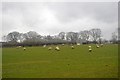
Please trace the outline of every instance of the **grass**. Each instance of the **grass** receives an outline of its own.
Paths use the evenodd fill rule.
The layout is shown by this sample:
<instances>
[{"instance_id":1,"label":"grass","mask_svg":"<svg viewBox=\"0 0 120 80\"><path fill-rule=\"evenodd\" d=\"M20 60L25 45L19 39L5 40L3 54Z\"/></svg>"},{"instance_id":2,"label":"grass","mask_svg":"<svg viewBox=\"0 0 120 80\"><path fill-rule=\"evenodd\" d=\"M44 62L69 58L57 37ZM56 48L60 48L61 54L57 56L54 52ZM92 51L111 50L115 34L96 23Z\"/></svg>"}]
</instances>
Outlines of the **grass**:
<instances>
[{"instance_id":1,"label":"grass","mask_svg":"<svg viewBox=\"0 0 120 80\"><path fill-rule=\"evenodd\" d=\"M96 48L96 46L91 44L93 52L90 54L88 51L88 45L81 45L79 46L75 45L75 49L70 49L72 48L68 45L62 46L58 46L60 47L60 51L50 50L48 50L49 45L45 48L41 47L25 47L28 49L25 51L24 52L22 48L17 49L15 48L3 48L2 59L2 77L5 78L117 78L118 76L118 46L114 44L110 44L106 45L102 46L104 47ZM55 48L55 46L51 46L54 48Z\"/></svg>"}]
</instances>

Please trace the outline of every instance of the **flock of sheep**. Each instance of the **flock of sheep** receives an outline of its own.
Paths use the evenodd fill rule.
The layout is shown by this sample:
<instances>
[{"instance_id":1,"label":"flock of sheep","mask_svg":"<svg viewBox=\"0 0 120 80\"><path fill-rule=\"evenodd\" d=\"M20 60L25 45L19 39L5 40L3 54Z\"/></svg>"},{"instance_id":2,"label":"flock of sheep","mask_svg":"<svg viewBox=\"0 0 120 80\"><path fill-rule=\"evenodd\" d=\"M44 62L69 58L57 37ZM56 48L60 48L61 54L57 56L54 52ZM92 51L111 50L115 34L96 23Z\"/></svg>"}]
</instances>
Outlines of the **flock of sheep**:
<instances>
[{"instance_id":1,"label":"flock of sheep","mask_svg":"<svg viewBox=\"0 0 120 80\"><path fill-rule=\"evenodd\" d=\"M88 51L91 52L92 52L92 47L90 46L88 46ZM103 44L97 45L99 44L96 44L96 48L99 48L100 46L103 47ZM56 46L55 49L56 51L60 51L60 50L59 46ZM52 47L48 47L48 50L52 50L53 48ZM72 44L71 47L71 49L74 49L75 48ZM23 47L24 52L26 49L26 47ZM43 45L44 49L46 46L47 45ZM77 43L77 45L80 45L80 43ZM21 46L16 47L19 48L23 46ZM65 44L62 44L63 47Z\"/></svg>"},{"instance_id":2,"label":"flock of sheep","mask_svg":"<svg viewBox=\"0 0 120 80\"><path fill-rule=\"evenodd\" d=\"M96 48L99 48L101 46L102 48L103 46L103 44L100 44L100 46L98 44L96 44ZM92 48L93 47L89 46L88 45L89 49L88 48L89 52L92 52ZM55 50L60 51L60 49L57 45L55 48ZM49 47L48 50L52 50L52 47ZM72 45L71 48L72 49L76 48ZM42 46L45 47L46 47L46 45ZM62 44L63 46L65 45L63 44ZM79 45L81 44L76 44Z\"/></svg>"},{"instance_id":3,"label":"flock of sheep","mask_svg":"<svg viewBox=\"0 0 120 80\"><path fill-rule=\"evenodd\" d=\"M60 51L60 50L59 46L56 46L55 49L56 51ZM52 50L52 47L48 47L48 50ZM74 49L74 46L71 46L71 49ZM62 44L63 47L65 44ZM46 45L42 46L45 47L46 47Z\"/></svg>"},{"instance_id":4,"label":"flock of sheep","mask_svg":"<svg viewBox=\"0 0 120 80\"><path fill-rule=\"evenodd\" d=\"M102 48L103 46L103 44L100 44L100 46L98 44L96 44L96 48L99 48L101 46ZM92 53L92 49L91 46L87 46L90 48L88 49L90 53L91 51Z\"/></svg>"}]
</instances>

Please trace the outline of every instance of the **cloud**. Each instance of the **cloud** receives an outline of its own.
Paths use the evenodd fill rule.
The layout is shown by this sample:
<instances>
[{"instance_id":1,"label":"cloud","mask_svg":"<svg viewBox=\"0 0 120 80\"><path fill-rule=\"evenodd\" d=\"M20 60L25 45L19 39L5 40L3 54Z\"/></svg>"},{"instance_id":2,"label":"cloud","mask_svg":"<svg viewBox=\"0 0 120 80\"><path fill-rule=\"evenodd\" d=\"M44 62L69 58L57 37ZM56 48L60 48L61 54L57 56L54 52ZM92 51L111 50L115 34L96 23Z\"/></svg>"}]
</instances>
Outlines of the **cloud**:
<instances>
[{"instance_id":1,"label":"cloud","mask_svg":"<svg viewBox=\"0 0 120 80\"><path fill-rule=\"evenodd\" d=\"M56 13L57 18L64 22L67 21L65 22L73 21L70 19L74 19L73 20L78 18L91 17L96 18L94 19L100 20L104 22L108 22L112 21L110 22L116 21L117 15L117 7L118 9L117 3L113 2L106 2L108 3L104 2L79 2L81 3L77 2L79 3L73 2L74 3L69 2L67 3L56 3L49 5L48 3L49 9L56 11L57 15Z\"/></svg>"},{"instance_id":2,"label":"cloud","mask_svg":"<svg viewBox=\"0 0 120 80\"><path fill-rule=\"evenodd\" d=\"M57 34L62 31L67 32L72 31L76 31L78 32L82 30L85 30L93 28L101 28L103 32L105 38L110 39L111 36L110 36L113 31L117 28L118 8L117 3L113 2L37 2L3 2L2 9L2 17L3 17L2 21L3 25L3 34L6 34L12 31L27 32L31 30L39 33L42 35L46 35L51 34L49 35Z\"/></svg>"}]
</instances>

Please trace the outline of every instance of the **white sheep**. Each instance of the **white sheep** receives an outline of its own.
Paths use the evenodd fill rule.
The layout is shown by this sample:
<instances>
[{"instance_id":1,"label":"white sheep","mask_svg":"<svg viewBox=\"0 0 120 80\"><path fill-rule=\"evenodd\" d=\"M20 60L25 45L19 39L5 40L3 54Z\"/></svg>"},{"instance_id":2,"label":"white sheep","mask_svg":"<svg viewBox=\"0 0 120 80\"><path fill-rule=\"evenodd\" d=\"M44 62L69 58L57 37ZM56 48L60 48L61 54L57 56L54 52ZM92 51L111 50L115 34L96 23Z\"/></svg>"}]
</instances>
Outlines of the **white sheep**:
<instances>
[{"instance_id":1,"label":"white sheep","mask_svg":"<svg viewBox=\"0 0 120 80\"><path fill-rule=\"evenodd\" d=\"M23 46L17 46L16 48L18 49L22 47Z\"/></svg>"},{"instance_id":2,"label":"white sheep","mask_svg":"<svg viewBox=\"0 0 120 80\"><path fill-rule=\"evenodd\" d=\"M80 44L81 43L77 43L78 47Z\"/></svg>"},{"instance_id":3,"label":"white sheep","mask_svg":"<svg viewBox=\"0 0 120 80\"><path fill-rule=\"evenodd\" d=\"M91 48L91 46L87 46L90 48Z\"/></svg>"},{"instance_id":4,"label":"white sheep","mask_svg":"<svg viewBox=\"0 0 120 80\"><path fill-rule=\"evenodd\" d=\"M44 49L46 46L47 45L43 45Z\"/></svg>"},{"instance_id":5,"label":"white sheep","mask_svg":"<svg viewBox=\"0 0 120 80\"><path fill-rule=\"evenodd\" d=\"M89 48L89 52L92 52L92 50L93 49Z\"/></svg>"},{"instance_id":6,"label":"white sheep","mask_svg":"<svg viewBox=\"0 0 120 80\"><path fill-rule=\"evenodd\" d=\"M23 46L18 46L20 48Z\"/></svg>"},{"instance_id":7,"label":"white sheep","mask_svg":"<svg viewBox=\"0 0 120 80\"><path fill-rule=\"evenodd\" d=\"M23 50L25 51L26 49L24 46Z\"/></svg>"},{"instance_id":8,"label":"white sheep","mask_svg":"<svg viewBox=\"0 0 120 80\"><path fill-rule=\"evenodd\" d=\"M99 48L99 46L100 45L96 44L96 47Z\"/></svg>"},{"instance_id":9,"label":"white sheep","mask_svg":"<svg viewBox=\"0 0 120 80\"><path fill-rule=\"evenodd\" d=\"M97 47L98 48L99 48L98 44Z\"/></svg>"},{"instance_id":10,"label":"white sheep","mask_svg":"<svg viewBox=\"0 0 120 80\"><path fill-rule=\"evenodd\" d=\"M52 47L49 47L48 50L52 50Z\"/></svg>"},{"instance_id":11,"label":"white sheep","mask_svg":"<svg viewBox=\"0 0 120 80\"><path fill-rule=\"evenodd\" d=\"M61 45L64 46L64 44Z\"/></svg>"},{"instance_id":12,"label":"white sheep","mask_svg":"<svg viewBox=\"0 0 120 80\"><path fill-rule=\"evenodd\" d=\"M91 46L87 46L90 48L88 49L90 53L91 52L92 52Z\"/></svg>"},{"instance_id":13,"label":"white sheep","mask_svg":"<svg viewBox=\"0 0 120 80\"><path fill-rule=\"evenodd\" d=\"M60 51L60 48L57 46L55 49L55 50Z\"/></svg>"},{"instance_id":14,"label":"white sheep","mask_svg":"<svg viewBox=\"0 0 120 80\"><path fill-rule=\"evenodd\" d=\"M71 46L72 49L74 49L74 46Z\"/></svg>"},{"instance_id":15,"label":"white sheep","mask_svg":"<svg viewBox=\"0 0 120 80\"><path fill-rule=\"evenodd\" d=\"M101 47L103 47L103 44L101 44Z\"/></svg>"}]
</instances>

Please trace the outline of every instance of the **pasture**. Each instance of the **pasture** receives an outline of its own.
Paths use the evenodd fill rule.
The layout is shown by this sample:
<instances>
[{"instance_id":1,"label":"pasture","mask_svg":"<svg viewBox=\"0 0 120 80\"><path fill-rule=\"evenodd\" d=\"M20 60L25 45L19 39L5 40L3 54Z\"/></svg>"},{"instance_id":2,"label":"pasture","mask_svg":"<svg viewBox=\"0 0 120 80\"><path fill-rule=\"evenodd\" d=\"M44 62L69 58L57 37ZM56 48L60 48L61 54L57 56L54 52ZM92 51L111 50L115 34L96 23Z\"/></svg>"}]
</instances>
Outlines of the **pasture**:
<instances>
[{"instance_id":1,"label":"pasture","mask_svg":"<svg viewBox=\"0 0 120 80\"><path fill-rule=\"evenodd\" d=\"M42 47L43 46L31 47L26 47L26 48L25 52L22 47L17 49L16 47L12 48L3 48L2 55L2 77L5 78L117 78L118 76L118 45L114 44L107 44L102 47L96 48L96 45L92 44L90 44L92 48L92 52L89 52L88 49L89 49L88 46L90 45L74 45L75 49L71 49L70 45L63 45L65 46L59 45L60 51L55 50L56 45L55 47L54 45L50 46ZM48 50L48 47L52 47L52 50Z\"/></svg>"}]
</instances>

